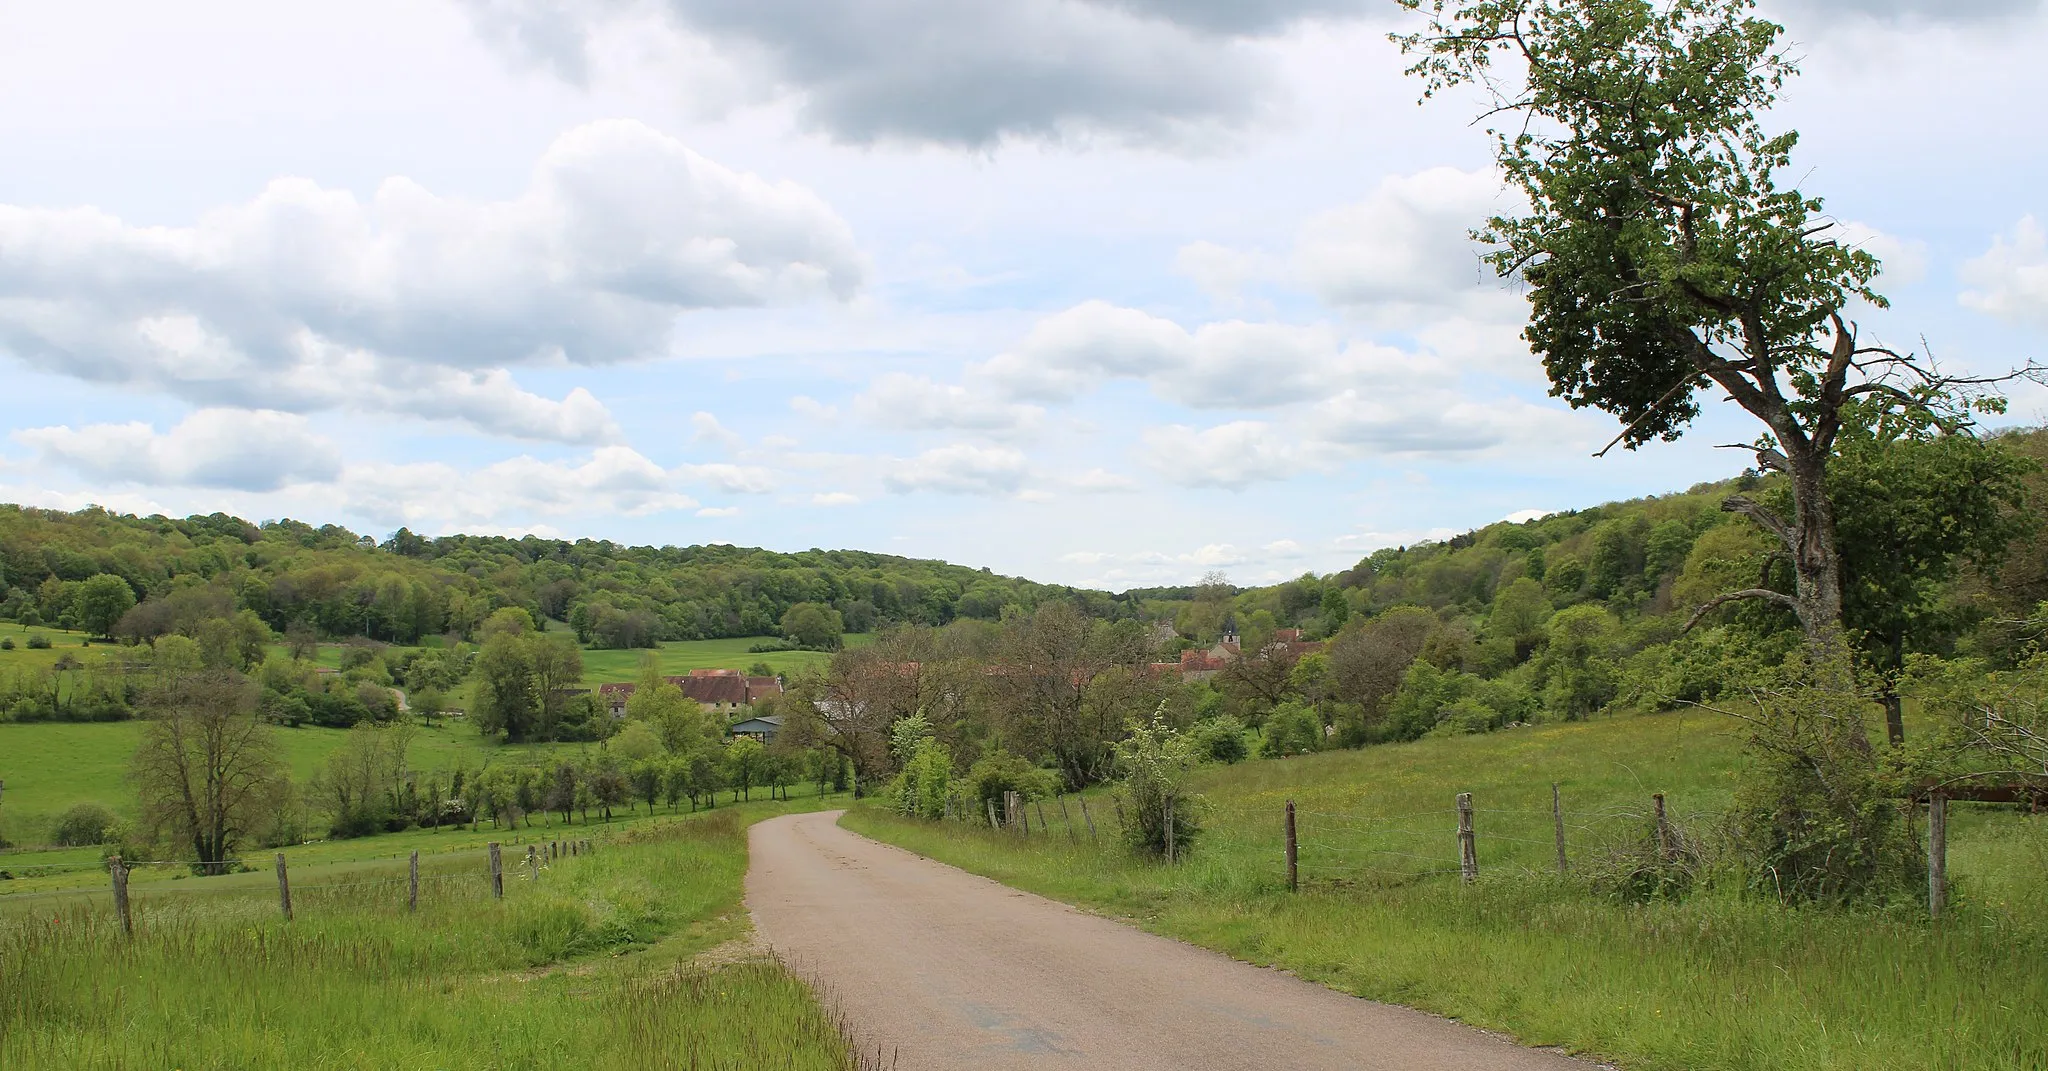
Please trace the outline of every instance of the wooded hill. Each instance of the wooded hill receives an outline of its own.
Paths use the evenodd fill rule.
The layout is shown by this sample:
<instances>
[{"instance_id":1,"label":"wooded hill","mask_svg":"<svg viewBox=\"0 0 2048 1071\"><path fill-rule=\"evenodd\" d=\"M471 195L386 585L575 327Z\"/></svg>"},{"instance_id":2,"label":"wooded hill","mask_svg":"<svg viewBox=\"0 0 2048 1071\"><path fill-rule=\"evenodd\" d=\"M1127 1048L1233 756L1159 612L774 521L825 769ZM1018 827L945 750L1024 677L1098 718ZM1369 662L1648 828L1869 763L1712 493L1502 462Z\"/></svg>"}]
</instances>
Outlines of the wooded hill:
<instances>
[{"instance_id":1,"label":"wooded hill","mask_svg":"<svg viewBox=\"0 0 2048 1071\"><path fill-rule=\"evenodd\" d=\"M784 615L799 603L825 604L839 612L845 631L863 632L897 623L941 624L958 617L996 619L1008 604L1029 608L1050 596L1081 600L1094 614L1112 614L1115 606L1105 594L1045 585L942 562L855 551L808 551L792 554L729 546L629 547L606 541L459 535L429 539L401 529L382 543L339 526L313 526L289 519L260 525L220 513L181 519L127 516L93 508L71 513L0 504L0 617L112 634L129 608L82 604L83 585L98 574L125 580L134 601L155 605L168 617L218 616L247 608L278 633L304 627L326 638L361 637L404 645L447 632L467 637L495 609L512 606L571 624L588 645L617 648L646 647L659 641L778 635ZM130 618L134 639L172 629Z\"/></svg>"}]
</instances>

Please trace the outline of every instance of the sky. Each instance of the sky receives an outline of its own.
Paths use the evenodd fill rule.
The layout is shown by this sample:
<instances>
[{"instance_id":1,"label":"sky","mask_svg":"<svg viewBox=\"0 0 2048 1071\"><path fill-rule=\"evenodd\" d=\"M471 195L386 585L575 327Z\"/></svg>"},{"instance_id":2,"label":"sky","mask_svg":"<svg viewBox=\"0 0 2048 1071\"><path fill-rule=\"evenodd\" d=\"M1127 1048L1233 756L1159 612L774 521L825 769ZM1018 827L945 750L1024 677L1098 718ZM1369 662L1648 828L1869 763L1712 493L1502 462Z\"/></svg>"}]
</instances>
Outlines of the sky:
<instances>
[{"instance_id":1,"label":"sky","mask_svg":"<svg viewBox=\"0 0 2048 1071\"><path fill-rule=\"evenodd\" d=\"M1452 93L1423 104L1387 34L1408 24L1390 0L383 0L157 3L0 4L0 502L337 523L382 538L395 529L883 551L1105 589L1189 581L1217 569L1242 585L1346 568L1374 549L1733 475L1757 426L1713 402L1683 441L1593 457L1618 423L1556 402L1519 333L1526 304L1487 273L1467 230L1514 203L1493 175L1476 99ZM1852 239L1884 258L1890 310L1857 310L1866 337L1935 354L1947 368L1993 372L2042 356L2048 337L2048 161L2037 110L2048 94L2048 15L2041 0L1776 0L1804 69L1768 122L1801 131L1794 176ZM2048 390L2014 390L2010 421L2048 423Z\"/></svg>"}]
</instances>

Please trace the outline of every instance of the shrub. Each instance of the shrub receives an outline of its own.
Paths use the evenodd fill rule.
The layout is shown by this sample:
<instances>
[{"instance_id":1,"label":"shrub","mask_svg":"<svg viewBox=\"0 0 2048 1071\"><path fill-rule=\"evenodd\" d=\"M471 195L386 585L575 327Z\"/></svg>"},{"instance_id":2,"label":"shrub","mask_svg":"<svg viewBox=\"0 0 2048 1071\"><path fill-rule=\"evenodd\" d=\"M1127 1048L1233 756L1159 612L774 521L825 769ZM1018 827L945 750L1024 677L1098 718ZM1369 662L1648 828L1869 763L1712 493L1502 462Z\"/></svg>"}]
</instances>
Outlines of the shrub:
<instances>
[{"instance_id":1,"label":"shrub","mask_svg":"<svg viewBox=\"0 0 2048 1071\"><path fill-rule=\"evenodd\" d=\"M1199 722L1192 731L1196 749L1206 760L1228 764L1233 764L1248 757L1249 748L1246 742L1244 725L1234 717L1221 716Z\"/></svg>"},{"instance_id":2,"label":"shrub","mask_svg":"<svg viewBox=\"0 0 2048 1071\"><path fill-rule=\"evenodd\" d=\"M911 757L891 788L898 814L933 820L944 818L951 779L952 763L950 752L935 740L926 738L919 740Z\"/></svg>"},{"instance_id":3,"label":"shrub","mask_svg":"<svg viewBox=\"0 0 2048 1071\"><path fill-rule=\"evenodd\" d=\"M1166 854L1168 835L1166 817L1170 807L1173 816L1172 841L1175 856L1183 856L1200 833L1200 797L1187 793L1183 787L1187 771L1201 760L1192 737L1175 731L1165 720L1166 708L1164 703L1147 724L1133 725L1129 738L1117 745L1116 753L1124 815L1123 838L1128 847L1141 854L1157 856Z\"/></svg>"},{"instance_id":4,"label":"shrub","mask_svg":"<svg viewBox=\"0 0 2048 1071\"><path fill-rule=\"evenodd\" d=\"M26 647L31 650L45 650L50 649L52 645L48 636L40 633L29 636L26 642Z\"/></svg>"},{"instance_id":5,"label":"shrub","mask_svg":"<svg viewBox=\"0 0 2048 1071\"><path fill-rule=\"evenodd\" d=\"M1004 792L1016 791L1025 800L1045 798L1054 794L1058 786L1057 773L1037 767L1021 757L1005 751L995 751L974 764L967 777L976 814L985 816L991 803L1000 817Z\"/></svg>"},{"instance_id":6,"label":"shrub","mask_svg":"<svg viewBox=\"0 0 2048 1071\"><path fill-rule=\"evenodd\" d=\"M0 638L0 651L10 651L15 649L16 645L11 637L7 638Z\"/></svg>"},{"instance_id":7,"label":"shrub","mask_svg":"<svg viewBox=\"0 0 2048 1071\"><path fill-rule=\"evenodd\" d=\"M1262 757L1273 758L1320 751L1325 739L1320 721L1313 710L1301 703L1290 701L1277 706L1267 720L1264 740L1259 751Z\"/></svg>"},{"instance_id":8,"label":"shrub","mask_svg":"<svg viewBox=\"0 0 2048 1071\"><path fill-rule=\"evenodd\" d=\"M78 847L103 844L113 840L117 829L117 818L107 807L94 803L82 803L73 806L61 815L53 829L52 840L57 846Z\"/></svg>"},{"instance_id":9,"label":"shrub","mask_svg":"<svg viewBox=\"0 0 2048 1071\"><path fill-rule=\"evenodd\" d=\"M1862 721L1873 700L1859 689L1846 651L1837 650L1818 656L1795 654L1777 683L1755 689L1744 717L1752 727L1749 764L1740 772L1729 828L1745 865L1751 888L1786 900L1834 903L1880 898L1897 893L1917 896L1926 875L1917 840L1884 777Z\"/></svg>"}]
</instances>

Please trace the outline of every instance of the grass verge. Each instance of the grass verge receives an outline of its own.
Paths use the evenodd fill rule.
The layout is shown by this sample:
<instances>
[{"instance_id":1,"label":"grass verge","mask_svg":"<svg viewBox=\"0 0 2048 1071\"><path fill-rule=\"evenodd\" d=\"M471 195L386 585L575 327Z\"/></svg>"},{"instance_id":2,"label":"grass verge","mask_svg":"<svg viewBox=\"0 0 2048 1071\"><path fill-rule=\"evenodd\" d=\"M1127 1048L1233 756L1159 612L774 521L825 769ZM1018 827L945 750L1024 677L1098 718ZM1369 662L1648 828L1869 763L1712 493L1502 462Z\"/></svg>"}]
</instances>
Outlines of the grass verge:
<instances>
[{"instance_id":1,"label":"grass verge","mask_svg":"<svg viewBox=\"0 0 2048 1071\"><path fill-rule=\"evenodd\" d=\"M0 1066L12 1068L235 1068L271 1066L318 1068L574 1066L588 1068L851 1068L853 1063L837 1026L802 982L765 959L698 967L691 957L744 931L740 905L747 821L792 808L762 806L718 812L634 830L591 855L556 861L532 881L508 860L505 898L492 899L488 883L467 860L442 860L425 871L420 912L406 912L403 878L384 870L332 874L294 887L295 922L280 919L273 886L221 885L216 891L136 892L134 939L125 938L105 905L0 915Z\"/></svg>"}]
</instances>

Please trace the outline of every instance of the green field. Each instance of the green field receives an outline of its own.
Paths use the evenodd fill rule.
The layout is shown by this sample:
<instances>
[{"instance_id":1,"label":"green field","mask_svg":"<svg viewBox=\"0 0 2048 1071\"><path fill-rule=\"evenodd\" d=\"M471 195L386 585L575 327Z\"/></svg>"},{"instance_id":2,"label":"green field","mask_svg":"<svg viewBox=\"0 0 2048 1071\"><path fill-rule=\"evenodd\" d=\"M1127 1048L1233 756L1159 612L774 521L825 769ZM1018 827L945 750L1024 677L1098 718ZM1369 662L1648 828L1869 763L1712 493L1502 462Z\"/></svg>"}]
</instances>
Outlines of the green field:
<instances>
[{"instance_id":1,"label":"green field","mask_svg":"<svg viewBox=\"0 0 2048 1071\"><path fill-rule=\"evenodd\" d=\"M1650 793L1663 790L1681 824L1705 833L1705 815L1726 803L1740 744L1726 721L1698 713L1594 721L1203 769L1192 786L1207 796L1206 831L1192 857L1175 868L1135 861L1118 849L1090 845L1075 798L1048 807L1052 833L1024 839L949 823L918 823L863 806L846 825L978 873L1373 999L1417 1006L1537 1043L1598 1055L1629 1069L1932 1068L2013 1071L2048 1069L2048 871L2048 817L1955 807L1949 863L1959 905L1938 925L1915 903L1853 911L1787 907L1713 887L1685 899L1628 904L1592 890L1581 876L1619 844L1649 837ZM1481 879L1469 888L1457 881L1454 795L1474 792ZM1286 799L1298 803L1303 891L1285 891L1281 829ZM1554 875L1550 782L1562 784L1574 876ZM1108 798L1086 796L1105 835L1116 827Z\"/></svg>"},{"instance_id":2,"label":"green field","mask_svg":"<svg viewBox=\"0 0 2048 1071\"><path fill-rule=\"evenodd\" d=\"M584 685L632 681L636 678L641 657L652 652L665 674L682 675L694 669L721 668L744 670L764 662L777 674L792 674L824 667L832 657L828 652L798 651L750 653L747 648L771 640L767 637L746 637L710 640L665 642L651 650L620 650L584 649ZM0 652L0 670L15 668L47 668L65 654L82 660L119 648L115 644L93 643L87 634L42 627L28 628L12 622L0 622L0 637L13 638L17 648ZM342 644L321 643L312 660L330 668L339 666ZM25 642L30 635L43 635L53 642L49 650L28 650ZM845 636L848 646L859 646L872 640L866 633Z\"/></svg>"},{"instance_id":3,"label":"green field","mask_svg":"<svg viewBox=\"0 0 2048 1071\"><path fill-rule=\"evenodd\" d=\"M791 674L823 668L832 656L827 652L798 651L749 653L748 647L767 641L766 636L710 640L665 642L652 652L665 674L680 675L694 669L711 668L747 669L757 663L766 663L776 674ZM637 676L642 650L587 650L583 652L585 684L632 682ZM845 636L848 646L858 646L871 640L868 634Z\"/></svg>"},{"instance_id":4,"label":"green field","mask_svg":"<svg viewBox=\"0 0 2048 1071\"><path fill-rule=\"evenodd\" d=\"M294 867L293 921L282 919L269 873L140 885L134 891L135 938L123 937L105 896L0 915L0 1065L11 1068L522 1067L851 1068L854 1064L836 1024L801 982L758 953L701 956L747 931L740 898L746 863L745 823L790 807L752 804L680 821L664 820L603 842L595 853L551 861L534 880L508 864L505 899L494 900L479 853L431 857L423 867L420 910L407 913L403 872L391 866Z\"/></svg>"}]
</instances>

